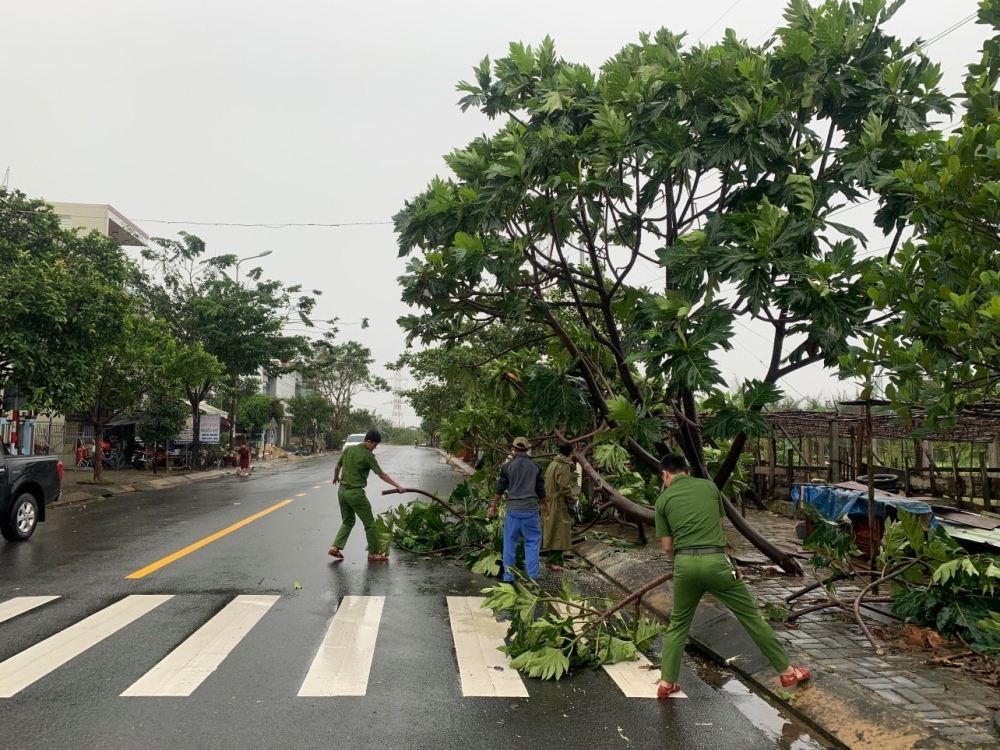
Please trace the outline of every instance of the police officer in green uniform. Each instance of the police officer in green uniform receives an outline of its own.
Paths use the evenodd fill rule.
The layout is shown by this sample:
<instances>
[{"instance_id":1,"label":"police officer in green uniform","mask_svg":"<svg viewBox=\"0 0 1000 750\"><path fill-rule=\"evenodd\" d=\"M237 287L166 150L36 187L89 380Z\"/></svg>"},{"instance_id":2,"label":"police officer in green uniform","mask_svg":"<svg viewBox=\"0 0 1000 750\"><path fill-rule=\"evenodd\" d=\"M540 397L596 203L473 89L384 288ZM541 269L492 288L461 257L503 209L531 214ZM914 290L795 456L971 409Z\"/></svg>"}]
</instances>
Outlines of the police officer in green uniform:
<instances>
[{"instance_id":1,"label":"police officer in green uniform","mask_svg":"<svg viewBox=\"0 0 1000 750\"><path fill-rule=\"evenodd\" d=\"M744 582L736 576L725 553L726 540L721 525L725 513L721 494L713 482L688 476L684 456L669 454L661 458L659 467L664 488L655 505L656 530L664 550L674 567L673 590L674 598L669 627L663 641L658 697L665 698L681 690L677 681L686 638L702 594L711 593L734 614L779 674L782 686L787 688L809 678L810 670L791 666L785 651L770 626L759 613Z\"/></svg>"},{"instance_id":2,"label":"police officer in green uniform","mask_svg":"<svg viewBox=\"0 0 1000 750\"><path fill-rule=\"evenodd\" d=\"M365 491L369 472L373 472L387 483L394 486L399 493L405 493L405 489L381 469L372 453L382 440L380 433L376 430L368 430L362 443L348 447L339 458L334 472L333 485L339 484L338 497L343 523L328 554L336 559L343 559L342 550L354 526L357 516L361 519L367 538L368 561L387 561L387 557L380 548L375 529L375 522L371 506Z\"/></svg>"}]
</instances>

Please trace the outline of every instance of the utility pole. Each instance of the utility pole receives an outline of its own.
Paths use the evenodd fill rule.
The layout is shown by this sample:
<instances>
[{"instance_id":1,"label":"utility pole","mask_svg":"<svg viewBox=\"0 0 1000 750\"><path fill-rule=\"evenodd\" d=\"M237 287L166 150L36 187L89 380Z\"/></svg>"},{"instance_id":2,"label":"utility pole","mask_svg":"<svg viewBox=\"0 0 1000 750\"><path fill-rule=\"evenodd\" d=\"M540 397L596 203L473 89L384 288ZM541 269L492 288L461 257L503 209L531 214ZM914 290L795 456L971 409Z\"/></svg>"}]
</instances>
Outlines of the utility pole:
<instances>
[{"instance_id":1,"label":"utility pole","mask_svg":"<svg viewBox=\"0 0 1000 750\"><path fill-rule=\"evenodd\" d=\"M397 370L394 377L394 390L393 411L391 419L393 426L401 428L404 426L402 387L402 373Z\"/></svg>"}]
</instances>

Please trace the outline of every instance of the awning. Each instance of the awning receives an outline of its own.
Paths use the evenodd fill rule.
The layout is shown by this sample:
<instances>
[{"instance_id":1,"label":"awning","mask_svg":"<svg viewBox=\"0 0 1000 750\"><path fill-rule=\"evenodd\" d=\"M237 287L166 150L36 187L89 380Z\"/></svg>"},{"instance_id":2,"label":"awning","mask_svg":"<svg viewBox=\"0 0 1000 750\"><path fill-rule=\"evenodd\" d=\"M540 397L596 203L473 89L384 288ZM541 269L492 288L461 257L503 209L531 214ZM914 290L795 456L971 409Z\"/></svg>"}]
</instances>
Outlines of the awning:
<instances>
[{"instance_id":1,"label":"awning","mask_svg":"<svg viewBox=\"0 0 1000 750\"><path fill-rule=\"evenodd\" d=\"M202 414L208 414L217 415L228 419L228 411L214 407L207 403L201 402L199 409Z\"/></svg>"}]
</instances>

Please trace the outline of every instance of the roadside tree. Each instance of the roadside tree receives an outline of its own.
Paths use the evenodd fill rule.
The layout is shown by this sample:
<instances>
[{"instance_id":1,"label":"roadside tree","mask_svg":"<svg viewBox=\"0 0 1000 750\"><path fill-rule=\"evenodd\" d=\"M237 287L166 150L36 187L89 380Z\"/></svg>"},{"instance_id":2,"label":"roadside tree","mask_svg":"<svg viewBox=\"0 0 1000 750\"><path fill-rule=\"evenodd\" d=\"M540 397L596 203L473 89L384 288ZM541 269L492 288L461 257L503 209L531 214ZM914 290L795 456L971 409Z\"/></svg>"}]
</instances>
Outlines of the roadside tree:
<instances>
[{"instance_id":1,"label":"roadside tree","mask_svg":"<svg viewBox=\"0 0 1000 750\"><path fill-rule=\"evenodd\" d=\"M0 386L16 386L22 399L36 409L70 413L85 407L86 393L94 388L87 375L92 362L116 339L129 308L128 288L136 281L137 270L116 242L94 231L84 235L62 229L58 217L46 202L0 188L0 330Z\"/></svg>"},{"instance_id":2,"label":"roadside tree","mask_svg":"<svg viewBox=\"0 0 1000 750\"><path fill-rule=\"evenodd\" d=\"M293 427L311 439L311 445L314 453L317 449L318 442L322 433L332 422L334 410L332 405L326 397L319 393L314 392L288 399L287 406L293 417Z\"/></svg>"},{"instance_id":3,"label":"roadside tree","mask_svg":"<svg viewBox=\"0 0 1000 750\"><path fill-rule=\"evenodd\" d=\"M255 442L257 437L261 435L272 419L280 422L284 417L284 410L280 400L263 393L255 393L242 401L239 407L238 418L246 434L251 436L251 442Z\"/></svg>"},{"instance_id":4,"label":"roadside tree","mask_svg":"<svg viewBox=\"0 0 1000 750\"><path fill-rule=\"evenodd\" d=\"M372 373L371 366L374 362L370 349L355 341L348 341L342 344L334 343L334 333L327 333L322 340L312 343L312 351L301 367L303 378L309 387L324 396L332 404L333 412L330 429L338 436L343 432L346 420L351 411L353 397L367 391L389 391L390 387L385 379Z\"/></svg>"},{"instance_id":5,"label":"roadside tree","mask_svg":"<svg viewBox=\"0 0 1000 750\"><path fill-rule=\"evenodd\" d=\"M131 298L131 309L126 311L122 320L117 321L115 335L107 341L101 351L95 353L79 376L82 385L81 402L94 428L95 453L93 468L93 480L100 483L103 473L103 455L102 444L105 429L114 419L136 407L146 395L167 379L176 353L176 344L163 324L142 314L135 298Z\"/></svg>"},{"instance_id":6,"label":"roadside tree","mask_svg":"<svg viewBox=\"0 0 1000 750\"><path fill-rule=\"evenodd\" d=\"M401 256L412 256L402 279L404 301L418 310L400 321L412 341L473 340L492 324L508 321L544 326L559 343L555 372L578 378L607 433L653 472L666 436L674 437L697 475L725 485L748 439L769 429L758 412L781 398L780 379L810 364L834 368L849 348L849 337L869 332L867 286L861 276L876 261L856 255L860 232L834 219L844 205L870 199L876 174L899 167L934 114L951 108L938 87L940 72L914 45L905 46L882 29L901 3L827 1L817 7L793 0L772 40L760 48L739 40L731 30L720 43L683 50L680 35L663 30L621 50L597 73L557 57L551 39L534 48L512 43L507 57L478 65L473 82L460 84L463 110L472 107L501 122L497 135L482 137L445 157L454 177L435 180L395 217ZM725 384L715 357L732 346L736 326L763 325L769 332L762 377ZM749 526L727 499L727 516L761 551L790 571L802 570L796 561ZM741 409L722 408L702 423L697 404L729 386L742 390ZM730 448L713 477L708 471L704 440L729 439ZM901 226L900 202L884 200L877 221L886 230ZM616 495L616 505L649 524L653 513Z\"/></svg>"},{"instance_id":7,"label":"roadside tree","mask_svg":"<svg viewBox=\"0 0 1000 750\"><path fill-rule=\"evenodd\" d=\"M870 391L883 375L887 380L884 393L903 416L912 417L914 408L926 410L927 425L952 423L956 414L977 403L997 400L1000 393L1000 91L1000 4L982 3L978 22L992 27L995 35L986 41L979 61L969 66L964 85L964 114L959 129L946 137L934 132L918 138L923 146L915 159L906 161L882 181L887 200L903 204L913 235L868 273L868 293L883 321L844 362L847 370L867 378Z\"/></svg>"},{"instance_id":8,"label":"roadside tree","mask_svg":"<svg viewBox=\"0 0 1000 750\"><path fill-rule=\"evenodd\" d=\"M152 452L152 464L154 475L157 470L157 452L160 445L167 447L170 441L176 438L184 425L189 409L184 402L184 396L180 384L164 378L149 389L140 403L134 410L137 421L137 434L141 439L146 449Z\"/></svg>"},{"instance_id":9,"label":"roadside tree","mask_svg":"<svg viewBox=\"0 0 1000 750\"><path fill-rule=\"evenodd\" d=\"M245 377L256 376L262 366L273 374L286 370L286 365L310 350L307 337L285 333L288 325L293 319L310 328L313 324L310 315L315 306L315 296L302 293L301 286L285 286L282 282L262 280L262 270L256 267L239 277L238 256L230 254L204 258L207 248L200 238L181 231L179 240L154 238L155 246L144 252L144 258L154 264L154 271L147 278L146 294L155 311L172 323L174 334L185 344L198 343L221 363L222 368L204 388L201 399L215 386L227 381L232 384ZM240 388L230 388L230 424L235 425ZM200 422L198 409L192 404L194 422L194 448L196 452L200 441ZM234 426L229 435L232 442ZM243 283L244 276L251 283Z\"/></svg>"}]
</instances>

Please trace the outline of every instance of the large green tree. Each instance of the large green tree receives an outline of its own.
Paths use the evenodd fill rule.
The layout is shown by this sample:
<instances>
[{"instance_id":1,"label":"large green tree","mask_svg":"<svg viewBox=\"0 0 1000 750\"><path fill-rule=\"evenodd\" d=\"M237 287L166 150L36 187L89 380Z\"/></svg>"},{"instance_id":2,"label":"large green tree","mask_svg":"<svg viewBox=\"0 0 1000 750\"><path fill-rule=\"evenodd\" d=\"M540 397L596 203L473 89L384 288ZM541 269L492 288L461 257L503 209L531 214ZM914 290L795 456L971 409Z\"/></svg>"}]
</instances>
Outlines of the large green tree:
<instances>
[{"instance_id":1,"label":"large green tree","mask_svg":"<svg viewBox=\"0 0 1000 750\"><path fill-rule=\"evenodd\" d=\"M902 3L792 0L773 39L759 47L728 32L720 43L683 49L681 36L662 29L614 55L598 72L559 58L548 38L537 49L513 43L506 58L478 65L474 82L461 84L463 104L501 121L497 134L480 138L445 157L454 177L435 180L395 217L401 256L411 256L403 282L403 299L418 310L400 321L413 340L470 339L495 322L514 321L546 326L561 344L562 356L584 383L597 414L637 459L652 469L666 433L673 434L698 476L709 477L704 438L730 438L731 449L712 478L724 487L749 437L768 430L758 411L781 398L780 378L811 364L835 366L849 348L849 337L869 330L864 270L875 261L856 256L861 233L835 220L839 208L871 197L875 176L900 166L933 113L948 111L949 101L937 88L940 74L915 45L904 45L881 28ZM764 374L740 384L725 384L715 358L731 346L735 326L753 321L771 330ZM796 562L749 526L727 499L727 516L764 553L790 570L800 570ZM697 404L728 385L744 390L741 409L719 408L712 420L701 422ZM901 226L899 201L886 201L877 215L882 228ZM650 510L627 505L621 506L648 522ZM649 286L650 267L658 268L662 282Z\"/></svg>"},{"instance_id":2,"label":"large green tree","mask_svg":"<svg viewBox=\"0 0 1000 750\"><path fill-rule=\"evenodd\" d=\"M979 60L970 66L964 84L964 113L959 127L947 137L935 132L918 138L923 145L918 155L884 177L886 199L903 203L913 235L869 273L869 295L882 322L845 361L848 370L866 377L870 389L884 376L884 392L904 415L913 418L915 408L925 412L929 424L952 421L967 405L996 400L1000 391L1000 91L1000 5L984 1L980 6L978 22L991 26L995 34L986 41Z\"/></svg>"},{"instance_id":3,"label":"large green tree","mask_svg":"<svg viewBox=\"0 0 1000 750\"><path fill-rule=\"evenodd\" d=\"M353 398L360 393L368 391L389 391L390 387L385 379L372 373L371 367L374 362L370 349L355 341L349 341L339 344L335 342L335 333L328 333L320 340L313 343L311 355L300 366L304 381L310 388L326 397L333 407L333 414L331 427L335 437L341 437L344 431L345 421L351 411Z\"/></svg>"},{"instance_id":4,"label":"large green tree","mask_svg":"<svg viewBox=\"0 0 1000 750\"><path fill-rule=\"evenodd\" d=\"M177 352L176 344L162 322L147 317L139 310L136 298L131 298L131 309L126 309L123 319L114 322L115 334L84 365L78 376L83 389L80 400L95 430L94 440L96 447L93 470L94 481L100 482L103 472L103 434L106 426L116 418L134 408L160 384L169 379Z\"/></svg>"},{"instance_id":5,"label":"large green tree","mask_svg":"<svg viewBox=\"0 0 1000 750\"><path fill-rule=\"evenodd\" d=\"M237 388L231 387L239 378L254 375L264 366L272 374L282 372L309 349L307 337L286 333L289 322L294 319L307 326L313 325L310 315L315 306L315 295L321 293L303 294L300 285L286 286L283 282L263 279L260 267L246 273L247 283L239 275L238 256L230 254L204 258L207 247L200 238L181 231L179 239L154 238L154 246L144 251L144 258L153 265L146 291L151 307L162 317L171 321L174 334L185 344L199 344L223 365L219 373L189 392L194 422L194 447L196 451L200 438L200 404L215 385L226 382L230 385L230 423L235 424Z\"/></svg>"},{"instance_id":6,"label":"large green tree","mask_svg":"<svg viewBox=\"0 0 1000 750\"><path fill-rule=\"evenodd\" d=\"M0 189L0 331L0 387L16 386L23 401L35 408L70 413L85 407L86 392L93 390L91 364L116 339L130 306L128 289L136 279L136 269L116 242L96 232L81 234L60 228L59 218L45 201L27 198L22 192Z\"/></svg>"},{"instance_id":7,"label":"large green tree","mask_svg":"<svg viewBox=\"0 0 1000 750\"><path fill-rule=\"evenodd\" d=\"M311 439L312 450L315 451L321 435L332 423L334 412L333 406L324 395L314 392L305 394L288 399L287 406L293 417L293 427Z\"/></svg>"}]
</instances>

